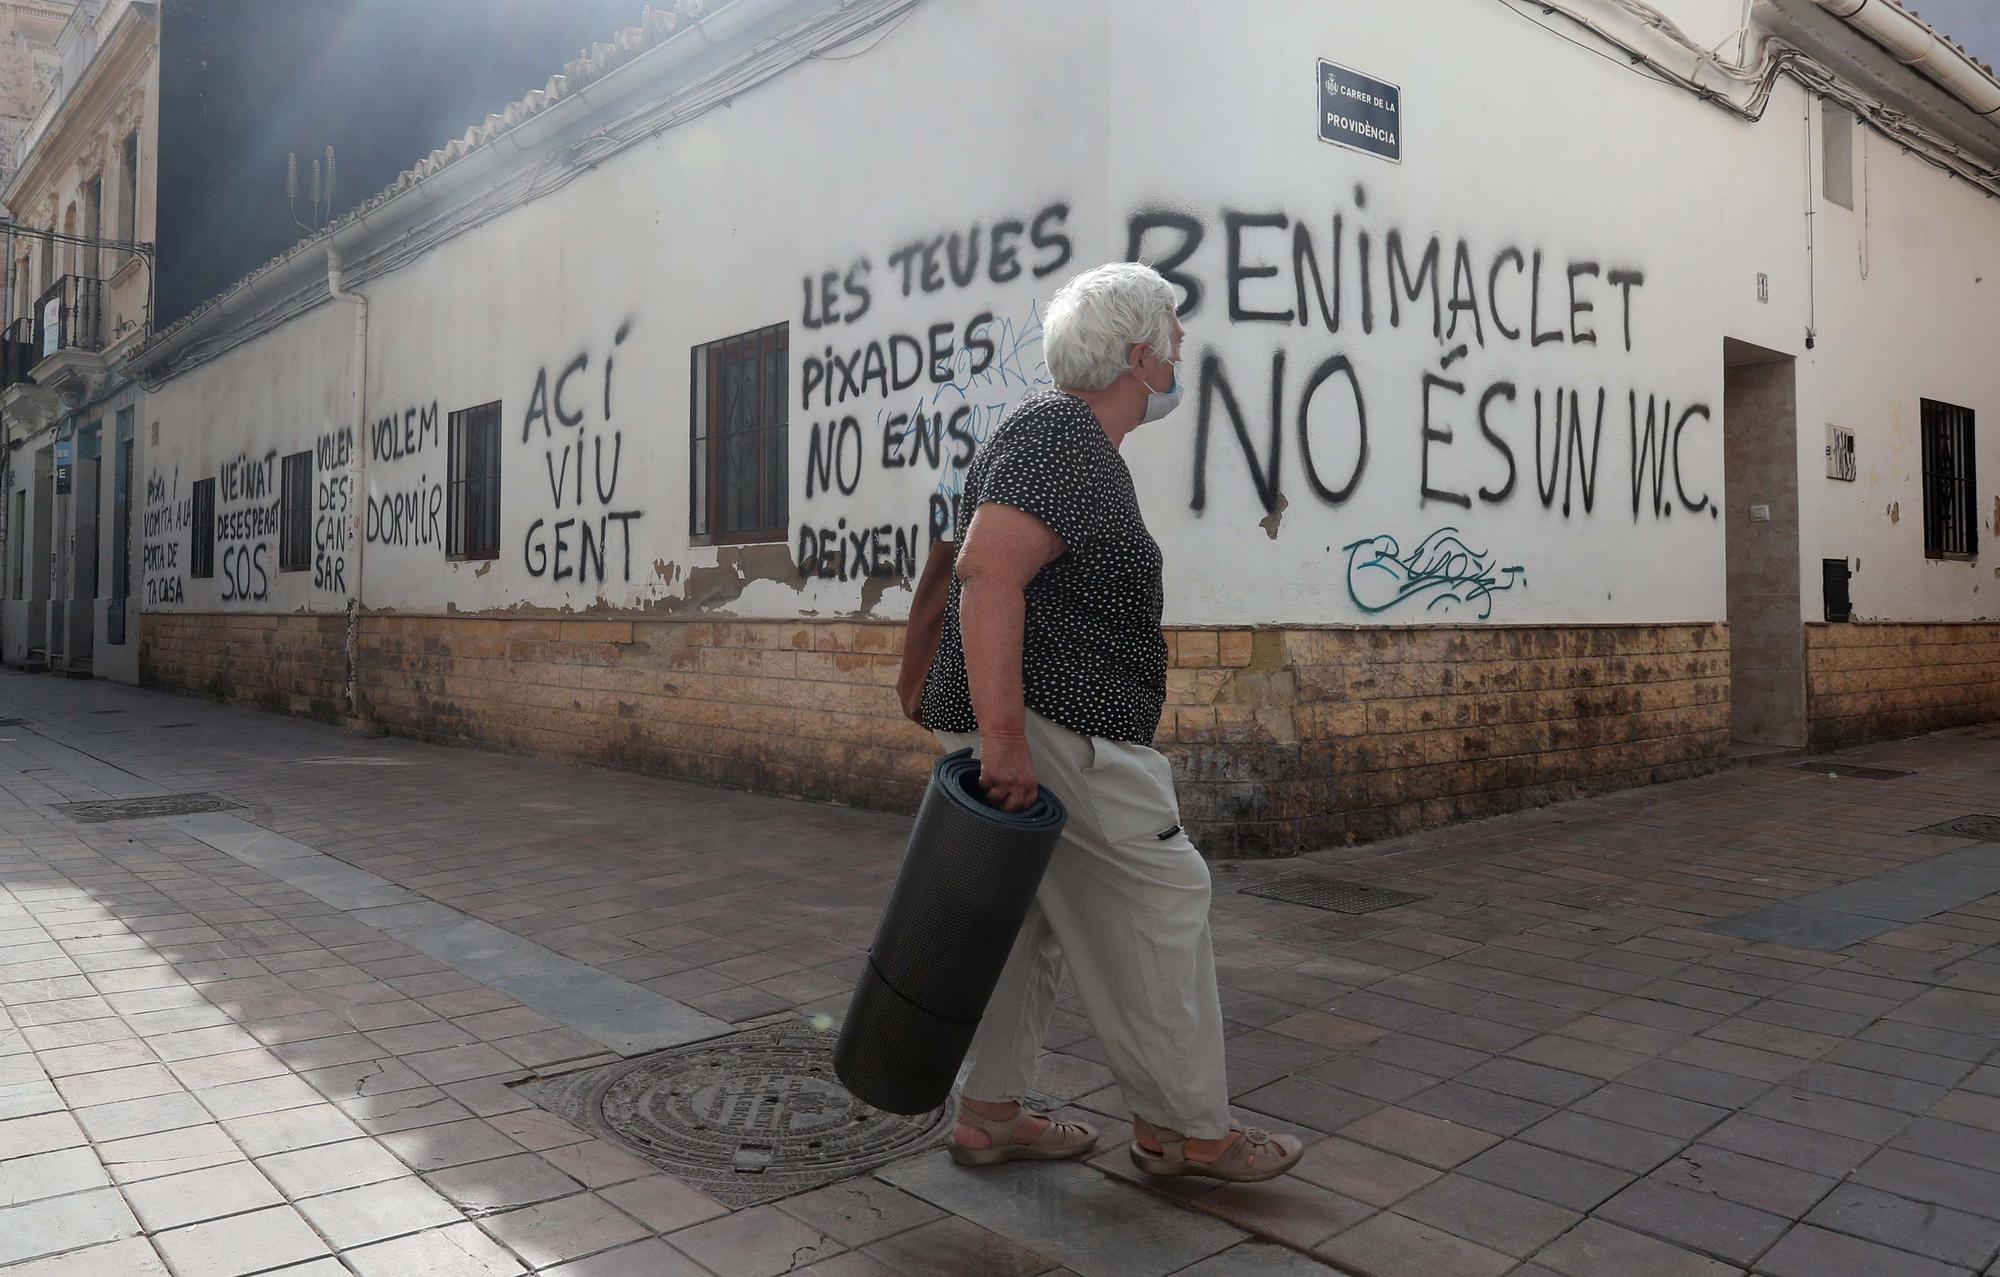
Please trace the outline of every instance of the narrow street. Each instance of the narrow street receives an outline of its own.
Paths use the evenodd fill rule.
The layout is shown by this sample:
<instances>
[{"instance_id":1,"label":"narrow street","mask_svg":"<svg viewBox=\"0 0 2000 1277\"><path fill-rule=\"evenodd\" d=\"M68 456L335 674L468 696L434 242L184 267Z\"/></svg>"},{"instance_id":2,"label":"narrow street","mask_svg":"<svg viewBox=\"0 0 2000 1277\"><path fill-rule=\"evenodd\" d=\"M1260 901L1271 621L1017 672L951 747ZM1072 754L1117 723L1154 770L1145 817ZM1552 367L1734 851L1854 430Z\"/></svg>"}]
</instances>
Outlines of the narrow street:
<instances>
[{"instance_id":1,"label":"narrow street","mask_svg":"<svg viewBox=\"0 0 2000 1277\"><path fill-rule=\"evenodd\" d=\"M0 677L0 1258L22 1275L447 1274L1075 1274L1085 1277L1353 1272L1381 1277L1691 1275L1927 1277L2000 1271L2000 918L1992 845L1910 830L2000 806L2000 732L1962 730L1839 756L1906 775L1879 780L1783 767L1743 770L1316 858L1316 869L1424 898L1358 917L1242 894L1308 864L1217 864L1215 909L1234 1094L1245 1118L1313 1143L1300 1178L1265 1187L1135 1184L1121 1104L1086 1022L1060 1013L1038 1089L1105 1128L1104 1152L1092 1164L960 1171L934 1147L942 1128L917 1122L900 1156L862 1176L784 1196L782 1146L755 1184L740 1151L702 1191L538 1105L561 1088L517 1086L762 1025L803 1032L835 1023L898 860L904 821L493 754L441 749L129 688L8 673ZM227 809L92 822L60 805L198 794ZM1799 949L1724 933L1785 929Z\"/></svg>"}]
</instances>

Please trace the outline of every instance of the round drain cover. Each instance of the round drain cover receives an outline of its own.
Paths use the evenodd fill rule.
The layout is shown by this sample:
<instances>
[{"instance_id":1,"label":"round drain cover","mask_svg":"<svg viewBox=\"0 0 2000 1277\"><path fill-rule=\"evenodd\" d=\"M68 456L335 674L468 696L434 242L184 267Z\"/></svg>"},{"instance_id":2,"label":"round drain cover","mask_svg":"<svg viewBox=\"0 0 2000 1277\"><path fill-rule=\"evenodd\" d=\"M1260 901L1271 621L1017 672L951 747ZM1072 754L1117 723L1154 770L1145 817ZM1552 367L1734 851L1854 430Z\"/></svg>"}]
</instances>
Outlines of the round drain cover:
<instances>
[{"instance_id":1,"label":"round drain cover","mask_svg":"<svg viewBox=\"0 0 2000 1277\"><path fill-rule=\"evenodd\" d=\"M525 1085L522 1090L542 1106L620 1145L731 1206L740 1207L784 1197L853 1176L936 1143L947 1118L944 1110L917 1117L894 1116L861 1103L840 1085L832 1064L834 1037L800 1022L765 1026L718 1040Z\"/></svg>"}]
</instances>

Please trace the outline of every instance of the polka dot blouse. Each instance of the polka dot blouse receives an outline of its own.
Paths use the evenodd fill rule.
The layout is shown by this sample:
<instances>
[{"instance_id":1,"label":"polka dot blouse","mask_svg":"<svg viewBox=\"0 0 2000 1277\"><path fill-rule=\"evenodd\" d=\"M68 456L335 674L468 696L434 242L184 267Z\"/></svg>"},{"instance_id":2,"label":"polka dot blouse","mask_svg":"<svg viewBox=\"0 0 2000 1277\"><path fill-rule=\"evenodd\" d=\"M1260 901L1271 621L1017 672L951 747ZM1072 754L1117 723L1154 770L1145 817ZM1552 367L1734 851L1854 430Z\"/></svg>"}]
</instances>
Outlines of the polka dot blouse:
<instances>
[{"instance_id":1,"label":"polka dot blouse","mask_svg":"<svg viewBox=\"0 0 2000 1277\"><path fill-rule=\"evenodd\" d=\"M954 535L960 543L978 506L995 501L1035 516L1062 538L1066 549L1027 585L1022 679L1027 707L1080 734L1151 745L1165 700L1167 653L1160 627L1163 605L1161 552L1144 523L1128 467L1088 406L1074 396L1052 391L1025 400L981 449L966 474ZM940 645L923 695L922 717L933 731L977 731L968 684L960 627L960 583L953 577Z\"/></svg>"}]
</instances>

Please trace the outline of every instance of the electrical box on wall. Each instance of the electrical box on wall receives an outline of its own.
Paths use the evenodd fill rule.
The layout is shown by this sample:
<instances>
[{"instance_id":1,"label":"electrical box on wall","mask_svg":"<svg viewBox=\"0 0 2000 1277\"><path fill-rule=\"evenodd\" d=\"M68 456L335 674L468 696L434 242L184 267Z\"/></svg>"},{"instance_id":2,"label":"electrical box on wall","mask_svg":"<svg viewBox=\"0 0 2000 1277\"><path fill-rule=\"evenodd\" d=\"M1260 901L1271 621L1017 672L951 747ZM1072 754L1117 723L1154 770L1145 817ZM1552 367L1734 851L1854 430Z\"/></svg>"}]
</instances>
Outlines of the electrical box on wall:
<instances>
[{"instance_id":1,"label":"electrical box on wall","mask_svg":"<svg viewBox=\"0 0 2000 1277\"><path fill-rule=\"evenodd\" d=\"M1854 434L1852 430L1829 424L1827 428L1826 461L1826 473L1829 478L1842 481L1853 482L1857 477Z\"/></svg>"},{"instance_id":2,"label":"electrical box on wall","mask_svg":"<svg viewBox=\"0 0 2000 1277\"><path fill-rule=\"evenodd\" d=\"M1848 622L1851 618L1852 610L1850 589L1851 571L1848 561L1844 559L1823 559L1823 586L1825 619L1829 622Z\"/></svg>"}]
</instances>

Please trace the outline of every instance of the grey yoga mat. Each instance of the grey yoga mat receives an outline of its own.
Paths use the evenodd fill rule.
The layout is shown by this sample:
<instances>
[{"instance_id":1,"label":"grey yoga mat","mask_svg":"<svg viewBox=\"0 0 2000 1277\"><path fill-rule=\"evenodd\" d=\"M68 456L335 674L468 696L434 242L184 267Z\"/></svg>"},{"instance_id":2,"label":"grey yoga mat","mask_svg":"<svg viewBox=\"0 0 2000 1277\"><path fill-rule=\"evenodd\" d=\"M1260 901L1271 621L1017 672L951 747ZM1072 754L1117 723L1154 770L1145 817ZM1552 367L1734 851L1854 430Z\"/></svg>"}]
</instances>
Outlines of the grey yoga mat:
<instances>
[{"instance_id":1,"label":"grey yoga mat","mask_svg":"<svg viewBox=\"0 0 2000 1277\"><path fill-rule=\"evenodd\" d=\"M1043 787L1034 806L1017 814L987 806L978 783L980 765L968 749L943 758L933 772L896 883L837 1042L834 1065L842 1082L860 1100L886 1112L910 1115L929 1112L945 1102L1067 820L1061 801Z\"/></svg>"}]
</instances>

